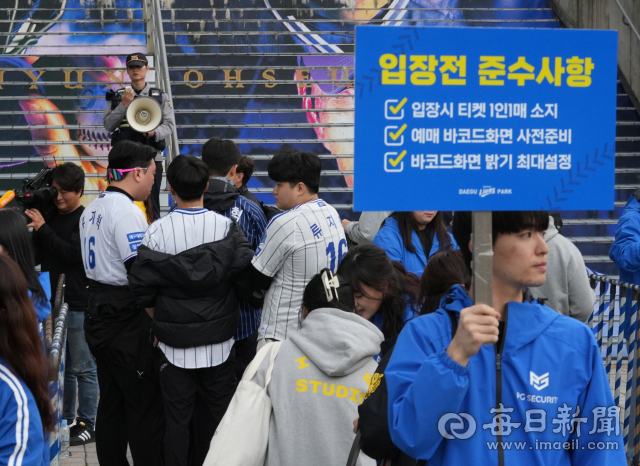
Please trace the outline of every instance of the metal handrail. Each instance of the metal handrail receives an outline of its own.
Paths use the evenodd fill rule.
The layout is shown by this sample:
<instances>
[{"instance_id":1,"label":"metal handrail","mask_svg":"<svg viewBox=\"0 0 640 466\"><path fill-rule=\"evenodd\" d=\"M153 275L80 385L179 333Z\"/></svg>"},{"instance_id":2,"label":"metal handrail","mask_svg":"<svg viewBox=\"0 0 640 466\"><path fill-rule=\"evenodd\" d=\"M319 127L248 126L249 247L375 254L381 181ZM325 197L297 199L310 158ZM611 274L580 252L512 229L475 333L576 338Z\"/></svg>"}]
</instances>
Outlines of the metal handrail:
<instances>
[{"instance_id":1,"label":"metal handrail","mask_svg":"<svg viewBox=\"0 0 640 466\"><path fill-rule=\"evenodd\" d=\"M615 0L621 11L626 21L626 23L633 31L635 35L639 42L640 42L640 35L635 27L632 22L619 0Z\"/></svg>"},{"instance_id":2,"label":"metal handrail","mask_svg":"<svg viewBox=\"0 0 640 466\"><path fill-rule=\"evenodd\" d=\"M69 308L67 303L63 303L56 319L50 352L48 356L48 367L49 381L52 382L58 380L58 374L60 370L60 365L63 359L64 347L66 340L67 325Z\"/></svg>"},{"instance_id":3,"label":"metal handrail","mask_svg":"<svg viewBox=\"0 0 640 466\"><path fill-rule=\"evenodd\" d=\"M160 0L144 0L143 4L144 10L144 16L147 26L147 48L149 53L154 55L155 58L156 80L158 84L168 96L169 102L173 102L166 49L164 38L164 34L160 4ZM166 163L167 166L171 163L172 159L180 153L177 131L175 126L167 144Z\"/></svg>"},{"instance_id":4,"label":"metal handrail","mask_svg":"<svg viewBox=\"0 0 640 466\"><path fill-rule=\"evenodd\" d=\"M595 289L595 282L602 282L633 290L636 291L640 291L640 285L628 283L611 277L592 273L587 275L589 276L591 287Z\"/></svg>"}]
</instances>

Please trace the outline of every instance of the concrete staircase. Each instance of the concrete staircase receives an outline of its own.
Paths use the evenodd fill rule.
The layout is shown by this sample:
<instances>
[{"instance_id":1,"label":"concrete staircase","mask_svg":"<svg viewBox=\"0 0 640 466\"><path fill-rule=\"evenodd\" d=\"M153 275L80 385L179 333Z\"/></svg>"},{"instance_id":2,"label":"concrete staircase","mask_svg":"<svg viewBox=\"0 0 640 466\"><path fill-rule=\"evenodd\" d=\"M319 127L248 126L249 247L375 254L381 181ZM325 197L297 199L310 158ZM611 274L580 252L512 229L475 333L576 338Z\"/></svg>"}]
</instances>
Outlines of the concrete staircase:
<instances>
[{"instance_id":1,"label":"concrete staircase","mask_svg":"<svg viewBox=\"0 0 640 466\"><path fill-rule=\"evenodd\" d=\"M609 258L608 253L614 239L615 229L625 204L636 189L640 188L640 116L621 82L619 80L617 96L616 149L615 188L615 209L610 211L591 211L569 212L563 213L564 225L563 234L573 241L581 251L588 267L601 273L609 275L618 275L618 269Z\"/></svg>"}]
</instances>

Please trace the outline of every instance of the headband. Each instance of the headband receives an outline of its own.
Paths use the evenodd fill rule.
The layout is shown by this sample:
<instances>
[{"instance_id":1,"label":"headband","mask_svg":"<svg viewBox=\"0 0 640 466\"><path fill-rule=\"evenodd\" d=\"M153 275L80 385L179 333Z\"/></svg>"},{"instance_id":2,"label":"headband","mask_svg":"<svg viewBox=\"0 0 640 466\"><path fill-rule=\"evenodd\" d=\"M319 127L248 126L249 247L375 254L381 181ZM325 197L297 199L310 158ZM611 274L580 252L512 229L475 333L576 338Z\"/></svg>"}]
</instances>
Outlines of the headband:
<instances>
[{"instance_id":1,"label":"headband","mask_svg":"<svg viewBox=\"0 0 640 466\"><path fill-rule=\"evenodd\" d=\"M146 170L149 168L135 167L134 168L126 169L107 169L108 179L108 180L113 181L118 181L122 180L124 176L123 173L124 173L136 170L137 169Z\"/></svg>"}]
</instances>

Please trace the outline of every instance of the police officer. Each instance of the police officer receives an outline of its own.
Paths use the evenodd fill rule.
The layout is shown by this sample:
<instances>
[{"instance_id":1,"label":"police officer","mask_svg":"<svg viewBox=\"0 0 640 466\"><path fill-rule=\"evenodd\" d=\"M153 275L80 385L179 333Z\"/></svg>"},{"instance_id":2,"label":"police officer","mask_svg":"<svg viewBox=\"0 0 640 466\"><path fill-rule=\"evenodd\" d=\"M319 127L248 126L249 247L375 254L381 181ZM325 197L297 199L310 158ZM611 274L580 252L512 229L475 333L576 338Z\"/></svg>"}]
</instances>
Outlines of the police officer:
<instances>
[{"instance_id":1,"label":"police officer","mask_svg":"<svg viewBox=\"0 0 640 466\"><path fill-rule=\"evenodd\" d=\"M151 194L151 201L155 218L160 218L160 208L159 199L162 177L162 168L163 152L166 146L165 140L171 135L175 126L175 120L171 104L166 93L159 89L152 87L144 81L150 68L146 56L140 52L126 56L127 73L131 80L131 87L123 88L116 91L107 91L107 100L111 102L106 107L103 119L103 125L112 135L112 145L122 140L132 140L152 147L158 151L155 161L156 169L154 184ZM130 103L139 96L151 97L156 99L162 108L162 122L155 130L145 133L140 133L132 129L127 122L126 115L127 109Z\"/></svg>"}]
</instances>

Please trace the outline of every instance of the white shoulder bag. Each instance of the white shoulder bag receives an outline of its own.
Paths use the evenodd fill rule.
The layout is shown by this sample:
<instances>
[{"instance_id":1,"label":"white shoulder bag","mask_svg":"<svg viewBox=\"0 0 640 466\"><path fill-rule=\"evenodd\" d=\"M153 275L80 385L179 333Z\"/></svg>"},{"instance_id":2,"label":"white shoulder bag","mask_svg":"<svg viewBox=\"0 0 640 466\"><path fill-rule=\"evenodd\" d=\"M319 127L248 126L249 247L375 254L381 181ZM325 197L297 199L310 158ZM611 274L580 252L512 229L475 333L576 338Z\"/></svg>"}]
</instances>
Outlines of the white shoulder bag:
<instances>
[{"instance_id":1,"label":"white shoulder bag","mask_svg":"<svg viewBox=\"0 0 640 466\"><path fill-rule=\"evenodd\" d=\"M276 357L282 342L275 342L262 347L246 370L239 384L227 410L218 427L211 441L210 447L203 466L263 466L265 461L269 435L269 425L272 408L272 403L267 391ZM266 373L265 386L261 387L251 380L254 376L265 358L270 352L270 364Z\"/></svg>"}]
</instances>

